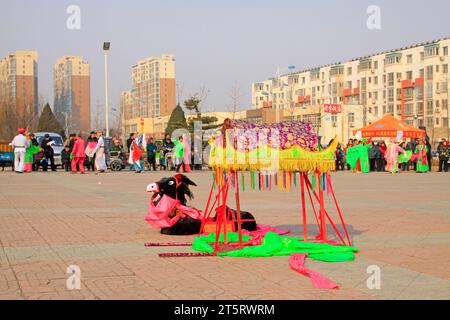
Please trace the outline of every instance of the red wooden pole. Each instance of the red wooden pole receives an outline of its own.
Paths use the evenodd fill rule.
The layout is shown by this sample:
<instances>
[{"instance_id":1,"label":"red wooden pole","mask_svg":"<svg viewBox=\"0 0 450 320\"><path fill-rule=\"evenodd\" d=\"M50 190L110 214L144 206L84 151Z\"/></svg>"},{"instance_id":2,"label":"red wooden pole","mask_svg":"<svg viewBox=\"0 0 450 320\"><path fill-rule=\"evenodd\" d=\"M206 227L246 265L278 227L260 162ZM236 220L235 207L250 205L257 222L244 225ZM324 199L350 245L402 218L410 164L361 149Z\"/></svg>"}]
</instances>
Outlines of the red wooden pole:
<instances>
[{"instance_id":1,"label":"red wooden pole","mask_svg":"<svg viewBox=\"0 0 450 320\"><path fill-rule=\"evenodd\" d=\"M324 209L325 214L327 218L332 226L336 234L345 246L345 244L346 244L341 234L333 222L326 209ZM306 184L309 195L312 203L312 199L309 190L309 188L312 188L311 182L310 182L308 177L306 175ZM316 200L316 201L320 202L320 201L319 197L315 191L313 191L313 194ZM317 215L314 208L314 204L313 206L314 211L315 213L316 219L317 221ZM318 223L319 227L321 226L319 222Z\"/></svg>"},{"instance_id":2,"label":"red wooden pole","mask_svg":"<svg viewBox=\"0 0 450 320\"><path fill-rule=\"evenodd\" d=\"M304 234L304 241L307 241L308 238L307 233L307 226L306 209L305 194L304 183L305 185L304 178L304 174L306 173L300 172L301 193L302 213L303 228Z\"/></svg>"},{"instance_id":3,"label":"red wooden pole","mask_svg":"<svg viewBox=\"0 0 450 320\"><path fill-rule=\"evenodd\" d=\"M326 227L325 212L324 203L323 188L321 179L321 175L320 171L317 171L317 178L319 186L319 193L320 211L321 231L321 238L324 242L325 241L327 240L326 231Z\"/></svg>"},{"instance_id":4,"label":"red wooden pole","mask_svg":"<svg viewBox=\"0 0 450 320\"><path fill-rule=\"evenodd\" d=\"M328 177L329 187L336 207L339 215L340 220L347 238L348 242L348 243L350 246L352 245L348 231L345 223L339 206L335 195L334 190L331 183L331 179L329 175Z\"/></svg>"},{"instance_id":5,"label":"red wooden pole","mask_svg":"<svg viewBox=\"0 0 450 320\"><path fill-rule=\"evenodd\" d=\"M238 226L237 230L238 232L238 237L239 247L243 246L242 245L242 237L241 222L241 218L240 203L238 179L238 175L237 170L234 174L235 180L235 195L236 207L236 211Z\"/></svg>"}]
</instances>

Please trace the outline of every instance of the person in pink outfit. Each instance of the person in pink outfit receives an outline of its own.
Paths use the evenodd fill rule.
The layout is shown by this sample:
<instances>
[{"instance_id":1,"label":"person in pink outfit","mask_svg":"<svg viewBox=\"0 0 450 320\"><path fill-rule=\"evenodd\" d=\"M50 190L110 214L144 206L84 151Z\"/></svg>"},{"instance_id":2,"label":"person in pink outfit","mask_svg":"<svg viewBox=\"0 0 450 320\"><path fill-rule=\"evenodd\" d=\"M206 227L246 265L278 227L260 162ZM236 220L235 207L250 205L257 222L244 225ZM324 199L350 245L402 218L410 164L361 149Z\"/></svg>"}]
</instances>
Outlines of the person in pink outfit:
<instances>
[{"instance_id":1,"label":"person in pink outfit","mask_svg":"<svg viewBox=\"0 0 450 320\"><path fill-rule=\"evenodd\" d=\"M86 155L85 150L85 143L83 139L81 137L79 133L75 139L75 142L73 147L72 152L73 157L71 161L71 165L72 173L75 174L77 173L77 164L82 175L86 172L85 171L84 163Z\"/></svg>"},{"instance_id":2,"label":"person in pink outfit","mask_svg":"<svg viewBox=\"0 0 450 320\"><path fill-rule=\"evenodd\" d=\"M191 170L190 166L191 158L190 138L189 136L190 135L184 134L183 137L183 143L185 147L184 150L183 159L184 157L184 172L190 172Z\"/></svg>"},{"instance_id":3,"label":"person in pink outfit","mask_svg":"<svg viewBox=\"0 0 450 320\"><path fill-rule=\"evenodd\" d=\"M398 145L397 146L396 141L393 137L390 141L391 142L387 147L387 149L385 155L386 163L387 161L386 171L393 173L396 173L398 168L398 156L400 152L404 154L406 157L406 151Z\"/></svg>"}]
</instances>

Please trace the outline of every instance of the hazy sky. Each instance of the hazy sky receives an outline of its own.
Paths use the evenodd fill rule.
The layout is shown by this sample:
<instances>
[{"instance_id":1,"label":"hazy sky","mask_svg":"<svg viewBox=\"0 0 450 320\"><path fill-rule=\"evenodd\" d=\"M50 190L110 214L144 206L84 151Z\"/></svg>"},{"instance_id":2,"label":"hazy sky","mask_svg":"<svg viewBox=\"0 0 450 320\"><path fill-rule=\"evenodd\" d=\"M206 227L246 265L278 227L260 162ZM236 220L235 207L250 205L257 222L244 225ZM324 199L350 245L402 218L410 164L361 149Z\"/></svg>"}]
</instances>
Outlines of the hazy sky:
<instances>
[{"instance_id":1,"label":"hazy sky","mask_svg":"<svg viewBox=\"0 0 450 320\"><path fill-rule=\"evenodd\" d=\"M118 107L120 91L130 89L131 66L142 58L169 53L175 54L177 83L183 90L183 99L205 86L210 91L203 110L227 110L231 104L230 92L236 83L242 92L241 107L248 108L251 104L251 82L269 78L275 74L277 67L293 65L300 69L331 63L446 36L450 36L450 0L411 1L349 0L320 1L254 0L166 0L162 1L140 0L115 1L111 0L18 0L11 1L0 0L0 58L17 50L36 50L39 54L39 91L53 104L52 67L56 59L64 55L81 55L91 64L91 109L95 109L96 101L104 102L103 60L102 41L111 41L110 66L110 104ZM366 26L367 15L366 10L369 5L378 5L381 9L381 30L370 31ZM66 10L69 5L78 5L81 9L81 30L69 30L66 26L67 15Z\"/></svg>"}]
</instances>

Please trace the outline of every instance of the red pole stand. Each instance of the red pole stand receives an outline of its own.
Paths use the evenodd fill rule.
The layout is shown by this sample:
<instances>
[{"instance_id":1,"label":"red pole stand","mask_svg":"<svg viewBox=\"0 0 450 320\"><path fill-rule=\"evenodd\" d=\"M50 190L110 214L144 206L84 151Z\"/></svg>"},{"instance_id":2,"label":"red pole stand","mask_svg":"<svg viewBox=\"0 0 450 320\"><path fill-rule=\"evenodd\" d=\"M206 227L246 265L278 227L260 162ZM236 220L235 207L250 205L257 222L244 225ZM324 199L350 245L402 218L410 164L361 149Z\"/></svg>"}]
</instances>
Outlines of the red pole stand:
<instances>
[{"instance_id":1,"label":"red pole stand","mask_svg":"<svg viewBox=\"0 0 450 320\"><path fill-rule=\"evenodd\" d=\"M305 177L306 186L308 193L308 194L313 211L316 222L320 230L320 222L317 215L317 212L315 208L314 203L312 198L311 193L312 186L306 173L305 172L304 179Z\"/></svg>"},{"instance_id":2,"label":"red pole stand","mask_svg":"<svg viewBox=\"0 0 450 320\"><path fill-rule=\"evenodd\" d=\"M328 213L325 208L324 211L327 218L332 226L336 234L342 242L345 246L346 244L341 234L333 222L331 218L328 214ZM315 214L317 221L317 215L315 211L310 192L310 188L312 188L311 182L310 182L308 177L306 176L305 175L306 180L306 184L307 188L310 198ZM313 191L313 194L316 200L316 201L320 202L320 198L319 197L315 191ZM319 229L321 229L320 224L318 221Z\"/></svg>"},{"instance_id":3,"label":"red pole stand","mask_svg":"<svg viewBox=\"0 0 450 320\"><path fill-rule=\"evenodd\" d=\"M238 234L238 238L239 248L243 247L242 246L242 237L241 222L241 218L240 203L238 179L238 175L237 170L234 174L235 182L235 194L236 208L237 222L238 226L237 228Z\"/></svg>"},{"instance_id":4,"label":"red pole stand","mask_svg":"<svg viewBox=\"0 0 450 320\"><path fill-rule=\"evenodd\" d=\"M321 179L322 179L320 171L317 171L317 178L319 186L319 194L320 212L321 230L320 232L321 236L321 240L326 241L327 239L326 232L326 228L325 211L324 202L323 187Z\"/></svg>"},{"instance_id":5,"label":"red pole stand","mask_svg":"<svg viewBox=\"0 0 450 320\"><path fill-rule=\"evenodd\" d=\"M196 252L192 252L194 253L162 253L158 254L158 256L163 258L176 257L201 257L214 256L214 254L210 253Z\"/></svg>"},{"instance_id":6,"label":"red pole stand","mask_svg":"<svg viewBox=\"0 0 450 320\"><path fill-rule=\"evenodd\" d=\"M328 174L327 176L328 182L331 193L340 219L342 225L348 241L348 243L351 247L352 244L346 225L344 221L342 213L339 206L335 195L334 190L331 183L331 178Z\"/></svg>"},{"instance_id":7,"label":"red pole stand","mask_svg":"<svg viewBox=\"0 0 450 320\"><path fill-rule=\"evenodd\" d=\"M305 193L304 183L305 184L304 178L304 174L306 173L300 172L300 177L301 191L301 195L302 213L302 217L304 236L304 241L307 241L308 237L307 232L307 223L306 210Z\"/></svg>"},{"instance_id":8,"label":"red pole stand","mask_svg":"<svg viewBox=\"0 0 450 320\"><path fill-rule=\"evenodd\" d=\"M192 243L187 243L175 242L173 243L144 243L144 246L147 247L157 247L174 246L192 246Z\"/></svg>"}]
</instances>

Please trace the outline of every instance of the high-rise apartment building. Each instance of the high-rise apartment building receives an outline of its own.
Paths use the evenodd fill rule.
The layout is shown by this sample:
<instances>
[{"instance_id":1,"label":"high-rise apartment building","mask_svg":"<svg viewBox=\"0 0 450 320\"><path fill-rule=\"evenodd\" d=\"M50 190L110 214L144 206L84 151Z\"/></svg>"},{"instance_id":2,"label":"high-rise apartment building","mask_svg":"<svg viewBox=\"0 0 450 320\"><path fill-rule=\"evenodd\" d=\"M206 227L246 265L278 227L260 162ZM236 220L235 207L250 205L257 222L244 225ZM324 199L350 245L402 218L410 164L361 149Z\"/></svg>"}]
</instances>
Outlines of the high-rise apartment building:
<instances>
[{"instance_id":1,"label":"high-rise apartment building","mask_svg":"<svg viewBox=\"0 0 450 320\"><path fill-rule=\"evenodd\" d=\"M28 117L36 117L38 113L38 55L36 51L16 51L15 54L11 54L0 60L0 99L14 103L19 117L25 115Z\"/></svg>"},{"instance_id":2,"label":"high-rise apartment building","mask_svg":"<svg viewBox=\"0 0 450 320\"><path fill-rule=\"evenodd\" d=\"M442 39L358 58L342 63L336 63L274 77L265 81L252 83L252 104L254 109L269 108L279 110L283 118L309 119L327 140L337 134L344 141L352 135L352 130L371 123L387 114L391 114L411 125L418 127L425 127L429 136L435 141L442 137L449 135L449 108L448 103L449 81L449 56L450 38ZM335 113L327 111L330 104L337 105L340 112Z\"/></svg>"},{"instance_id":3,"label":"high-rise apartment building","mask_svg":"<svg viewBox=\"0 0 450 320\"><path fill-rule=\"evenodd\" d=\"M161 117L170 115L174 108L176 103L175 64L175 59L173 55L169 54L165 54L159 57L150 57L140 61L132 67L132 87L130 91L123 92L121 96L121 106L124 111L125 119L155 117Z\"/></svg>"},{"instance_id":4,"label":"high-rise apartment building","mask_svg":"<svg viewBox=\"0 0 450 320\"><path fill-rule=\"evenodd\" d=\"M71 130L87 132L91 129L90 124L90 68L88 63L84 61L82 57L76 56L65 56L57 60L54 66L54 110L63 127L66 123Z\"/></svg>"}]
</instances>

